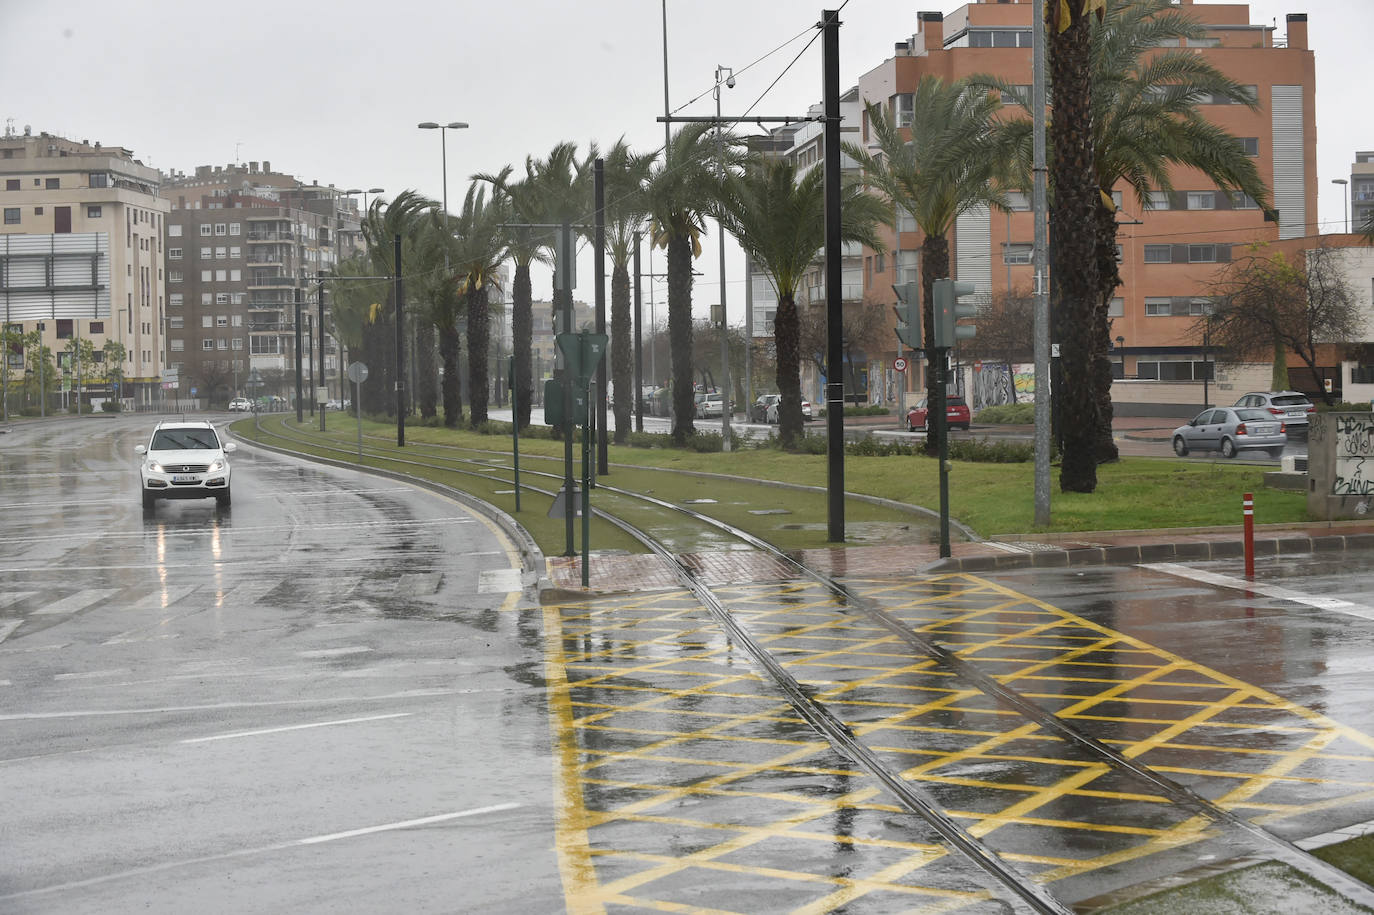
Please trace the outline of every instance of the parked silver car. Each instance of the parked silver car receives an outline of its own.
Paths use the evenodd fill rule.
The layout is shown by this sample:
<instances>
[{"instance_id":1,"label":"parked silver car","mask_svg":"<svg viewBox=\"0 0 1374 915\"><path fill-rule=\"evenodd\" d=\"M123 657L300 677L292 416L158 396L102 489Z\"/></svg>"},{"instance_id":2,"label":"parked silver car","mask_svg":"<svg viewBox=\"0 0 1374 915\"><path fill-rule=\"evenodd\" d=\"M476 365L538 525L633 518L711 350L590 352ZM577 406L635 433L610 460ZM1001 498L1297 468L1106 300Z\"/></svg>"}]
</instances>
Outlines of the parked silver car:
<instances>
[{"instance_id":1,"label":"parked silver car","mask_svg":"<svg viewBox=\"0 0 1374 915\"><path fill-rule=\"evenodd\" d=\"M1262 449L1275 458L1280 456L1287 442L1286 425L1266 410L1257 408L1210 408L1201 412L1187 424L1176 429L1172 437L1173 448L1180 457L1192 451L1217 451L1227 458L1234 458L1239 451L1247 449Z\"/></svg>"}]
</instances>

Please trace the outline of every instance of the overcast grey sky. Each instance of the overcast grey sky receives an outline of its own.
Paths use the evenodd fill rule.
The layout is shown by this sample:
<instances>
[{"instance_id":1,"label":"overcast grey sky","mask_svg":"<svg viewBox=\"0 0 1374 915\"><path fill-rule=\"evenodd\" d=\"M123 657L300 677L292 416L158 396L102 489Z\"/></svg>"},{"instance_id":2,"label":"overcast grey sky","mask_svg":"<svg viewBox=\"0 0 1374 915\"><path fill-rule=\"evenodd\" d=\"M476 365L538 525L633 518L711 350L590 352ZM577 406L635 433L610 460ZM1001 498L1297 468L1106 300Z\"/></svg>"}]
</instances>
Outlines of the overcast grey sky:
<instances>
[{"instance_id":1,"label":"overcast grey sky","mask_svg":"<svg viewBox=\"0 0 1374 915\"><path fill-rule=\"evenodd\" d=\"M467 121L471 129L448 132L448 201L461 201L469 176L544 155L561 140L609 145L622 136L636 148L651 149L663 143L663 37L661 0L509 0L505 3L337 0L327 3L286 0L209 4L188 0L134 0L126 5L80 0L0 0L2 117L15 126L132 148L145 165L190 172L197 165L269 160L274 169L339 187L384 187L388 198L408 187L439 199L442 185L439 132L416 129L418 121ZM772 84L812 36L823 5L813 0L667 0L669 92L674 109L702 94L684 113L714 114L711 89L717 64L736 68L738 85L723 96L723 113L779 115L801 114L821 97L820 46L817 40L770 91ZM1374 149L1374 128L1361 74L1369 71L1369 37L1374 34L1374 0L1260 0L1250 4L1252 23L1276 23L1282 37L1287 12L1309 13L1310 46L1316 51L1319 215L1326 232L1341 230L1344 198L1330 179L1347 176L1356 149ZM954 11L954 1L851 0L841 14L841 82L847 88L916 30L916 10ZM699 263L695 303L702 316L718 297L716 242L710 237ZM727 268L730 323L742 323L742 259L733 248ZM591 301L590 273L583 268L577 296ZM535 296L548 296L548 280L535 276Z\"/></svg>"}]
</instances>

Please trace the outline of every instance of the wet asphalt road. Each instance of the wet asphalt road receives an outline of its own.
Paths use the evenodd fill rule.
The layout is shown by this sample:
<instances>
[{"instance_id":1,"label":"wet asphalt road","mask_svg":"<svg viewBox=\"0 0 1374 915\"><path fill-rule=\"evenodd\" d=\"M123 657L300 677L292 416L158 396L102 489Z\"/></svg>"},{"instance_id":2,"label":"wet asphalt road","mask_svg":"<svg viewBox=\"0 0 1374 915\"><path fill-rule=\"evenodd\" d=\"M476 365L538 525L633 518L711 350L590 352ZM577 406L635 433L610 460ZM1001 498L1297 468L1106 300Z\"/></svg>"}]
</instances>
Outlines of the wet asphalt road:
<instances>
[{"instance_id":1,"label":"wet asphalt road","mask_svg":"<svg viewBox=\"0 0 1374 915\"><path fill-rule=\"evenodd\" d=\"M223 911L520 911L560 908L562 893L549 836L553 817L539 611L521 598L520 557L503 535L456 503L377 478L312 466L243 447L233 458L233 510L218 510L213 500L160 503L152 519L142 516L134 444L145 441L155 417L100 417L15 425L0 441L0 775L6 801L0 837L0 912Z\"/></svg>"}]
</instances>

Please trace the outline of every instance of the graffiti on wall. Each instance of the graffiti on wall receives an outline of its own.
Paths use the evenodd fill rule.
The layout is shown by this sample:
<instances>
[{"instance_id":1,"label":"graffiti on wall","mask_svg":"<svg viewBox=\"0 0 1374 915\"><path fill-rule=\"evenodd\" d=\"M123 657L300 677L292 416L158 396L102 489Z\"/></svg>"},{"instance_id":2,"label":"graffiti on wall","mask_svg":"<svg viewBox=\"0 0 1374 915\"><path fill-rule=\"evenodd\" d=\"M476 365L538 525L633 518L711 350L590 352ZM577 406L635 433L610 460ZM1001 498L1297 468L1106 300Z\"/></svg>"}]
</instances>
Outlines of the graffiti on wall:
<instances>
[{"instance_id":1,"label":"graffiti on wall","mask_svg":"<svg viewBox=\"0 0 1374 915\"><path fill-rule=\"evenodd\" d=\"M988 406L1030 402L1033 398L1035 390L1034 364L1009 364L997 362L975 363L972 375L972 406L975 411Z\"/></svg>"},{"instance_id":2,"label":"graffiti on wall","mask_svg":"<svg viewBox=\"0 0 1374 915\"><path fill-rule=\"evenodd\" d=\"M1333 415L1335 436L1335 472L1332 492L1336 495L1374 495L1374 416L1357 414Z\"/></svg>"}]
</instances>

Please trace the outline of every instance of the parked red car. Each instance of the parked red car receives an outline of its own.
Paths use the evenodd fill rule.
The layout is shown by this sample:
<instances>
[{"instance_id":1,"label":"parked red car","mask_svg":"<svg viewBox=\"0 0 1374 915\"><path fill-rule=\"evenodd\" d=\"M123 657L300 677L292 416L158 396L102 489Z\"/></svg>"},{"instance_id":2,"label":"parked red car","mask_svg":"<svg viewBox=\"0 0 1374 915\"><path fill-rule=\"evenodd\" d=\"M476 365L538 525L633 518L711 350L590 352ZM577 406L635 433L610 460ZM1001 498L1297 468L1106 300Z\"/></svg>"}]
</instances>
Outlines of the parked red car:
<instances>
[{"instance_id":1,"label":"parked red car","mask_svg":"<svg viewBox=\"0 0 1374 915\"><path fill-rule=\"evenodd\" d=\"M953 428L959 428L966 431L970 428L971 418L970 410L963 397L951 395L946 398L946 412L948 427ZM922 398L907 414L907 423L909 431L913 432L926 430L929 409L926 398Z\"/></svg>"}]
</instances>

